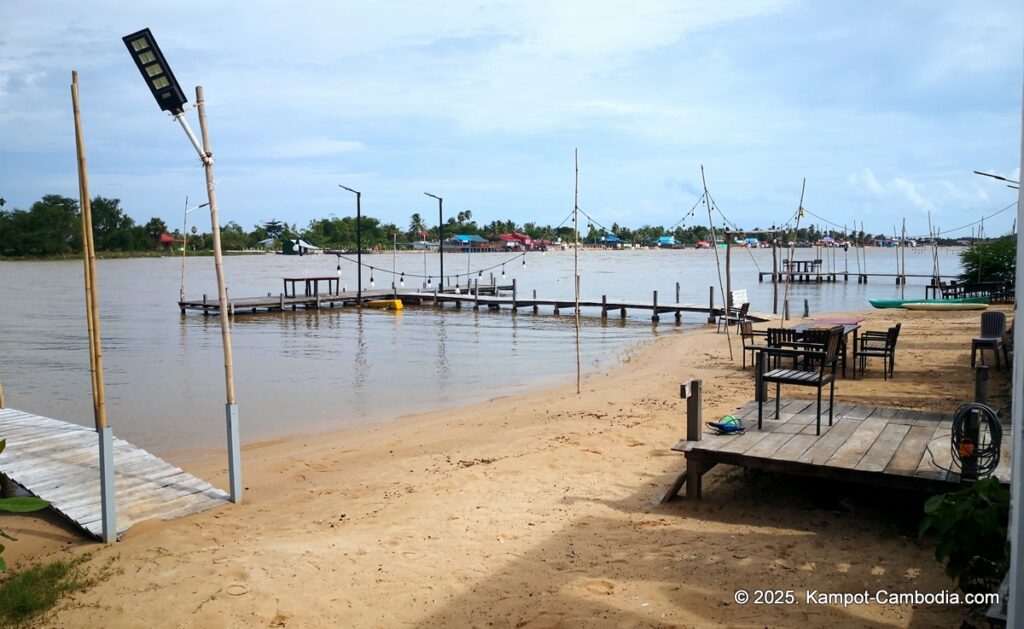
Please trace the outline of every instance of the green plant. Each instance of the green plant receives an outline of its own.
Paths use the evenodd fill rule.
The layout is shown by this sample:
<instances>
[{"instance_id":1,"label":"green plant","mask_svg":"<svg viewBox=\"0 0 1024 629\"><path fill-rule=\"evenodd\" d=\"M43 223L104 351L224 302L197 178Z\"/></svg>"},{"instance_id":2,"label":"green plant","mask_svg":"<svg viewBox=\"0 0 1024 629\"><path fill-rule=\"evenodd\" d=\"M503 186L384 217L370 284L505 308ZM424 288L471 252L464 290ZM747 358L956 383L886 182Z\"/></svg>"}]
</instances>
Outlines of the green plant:
<instances>
[{"instance_id":1,"label":"green plant","mask_svg":"<svg viewBox=\"0 0 1024 629\"><path fill-rule=\"evenodd\" d=\"M971 282L1014 281L1016 270L1016 238L1008 236L989 241L975 243L960 253L961 262L963 270L960 276L961 281Z\"/></svg>"},{"instance_id":2,"label":"green plant","mask_svg":"<svg viewBox=\"0 0 1024 629\"><path fill-rule=\"evenodd\" d=\"M958 582L960 589L966 593L994 592L1008 567L1007 525L1009 513L1009 491L994 477L986 477L961 490L931 497L924 505L925 516L920 525L919 535L922 539L928 532L934 532L939 540L935 555L937 561L946 562L946 574Z\"/></svg>"},{"instance_id":3,"label":"green plant","mask_svg":"<svg viewBox=\"0 0 1024 629\"><path fill-rule=\"evenodd\" d=\"M23 513L37 511L45 508L49 506L49 502L33 497L13 497L9 498L0 498L0 511L19 513ZM3 544L0 544L0 571L6 571L6 563L3 558L2 554L5 548ZM16 539L0 529L0 536L12 541L16 541ZM6 440L0 440L0 454L4 451L6 444Z\"/></svg>"},{"instance_id":4,"label":"green plant","mask_svg":"<svg viewBox=\"0 0 1024 629\"><path fill-rule=\"evenodd\" d=\"M62 595L87 588L95 583L96 577L90 576L81 566L90 559L90 555L84 555L68 561L58 561L42 565L37 565L9 577L0 584L0 625L7 626L15 625L50 609Z\"/></svg>"}]
</instances>

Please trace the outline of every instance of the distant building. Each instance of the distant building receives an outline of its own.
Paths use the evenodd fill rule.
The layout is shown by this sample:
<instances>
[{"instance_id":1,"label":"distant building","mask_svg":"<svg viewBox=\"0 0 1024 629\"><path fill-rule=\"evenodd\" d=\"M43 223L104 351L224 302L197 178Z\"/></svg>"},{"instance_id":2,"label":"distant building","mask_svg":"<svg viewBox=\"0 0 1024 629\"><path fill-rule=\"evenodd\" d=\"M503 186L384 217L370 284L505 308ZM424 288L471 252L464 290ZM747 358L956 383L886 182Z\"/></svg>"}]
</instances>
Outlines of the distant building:
<instances>
[{"instance_id":1,"label":"distant building","mask_svg":"<svg viewBox=\"0 0 1024 629\"><path fill-rule=\"evenodd\" d=\"M287 255L299 255L322 254L322 249L302 239L287 239L282 242L282 254Z\"/></svg>"},{"instance_id":2,"label":"distant building","mask_svg":"<svg viewBox=\"0 0 1024 629\"><path fill-rule=\"evenodd\" d=\"M670 236L662 236L652 241L652 243L659 247L672 247L676 245L676 241L674 237Z\"/></svg>"},{"instance_id":3,"label":"distant building","mask_svg":"<svg viewBox=\"0 0 1024 629\"><path fill-rule=\"evenodd\" d=\"M257 246L265 250L270 250L275 248L276 239L272 238L267 238L257 242Z\"/></svg>"},{"instance_id":4,"label":"distant building","mask_svg":"<svg viewBox=\"0 0 1024 629\"><path fill-rule=\"evenodd\" d=\"M172 250L175 245L184 245L184 239L176 239L165 232L158 237L158 244L161 250L168 251Z\"/></svg>"}]
</instances>

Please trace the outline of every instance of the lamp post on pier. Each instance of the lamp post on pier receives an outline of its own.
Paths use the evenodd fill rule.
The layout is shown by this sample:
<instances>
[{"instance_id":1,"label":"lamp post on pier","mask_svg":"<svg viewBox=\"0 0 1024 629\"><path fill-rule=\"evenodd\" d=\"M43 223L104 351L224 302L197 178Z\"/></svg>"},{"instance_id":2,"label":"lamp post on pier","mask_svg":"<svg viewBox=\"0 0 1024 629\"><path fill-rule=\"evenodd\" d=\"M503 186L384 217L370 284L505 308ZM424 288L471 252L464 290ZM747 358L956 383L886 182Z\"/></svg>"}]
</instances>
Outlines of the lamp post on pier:
<instances>
[{"instance_id":1,"label":"lamp post on pier","mask_svg":"<svg viewBox=\"0 0 1024 629\"><path fill-rule=\"evenodd\" d=\"M424 194L427 196L438 200L439 208L439 222L438 226L439 246L440 273L439 288L443 293L444 290L443 250L444 251L443 245L444 241L443 228L443 198L433 194L425 192Z\"/></svg>"},{"instance_id":2,"label":"lamp post on pier","mask_svg":"<svg viewBox=\"0 0 1024 629\"><path fill-rule=\"evenodd\" d=\"M344 189L355 194L356 198L357 224L356 223L357 239L357 305L361 305L362 301L362 283L361 279L362 273L361 252L362 254L361 227L361 192L355 190L344 185L338 184L340 188Z\"/></svg>"},{"instance_id":3,"label":"lamp post on pier","mask_svg":"<svg viewBox=\"0 0 1024 629\"><path fill-rule=\"evenodd\" d=\"M209 206L209 201L198 206L188 208L188 195L185 198L185 205L183 227L182 263L181 264L181 278L179 294L179 303L184 301L185 258L187 249L187 218L190 213L194 211Z\"/></svg>"}]
</instances>

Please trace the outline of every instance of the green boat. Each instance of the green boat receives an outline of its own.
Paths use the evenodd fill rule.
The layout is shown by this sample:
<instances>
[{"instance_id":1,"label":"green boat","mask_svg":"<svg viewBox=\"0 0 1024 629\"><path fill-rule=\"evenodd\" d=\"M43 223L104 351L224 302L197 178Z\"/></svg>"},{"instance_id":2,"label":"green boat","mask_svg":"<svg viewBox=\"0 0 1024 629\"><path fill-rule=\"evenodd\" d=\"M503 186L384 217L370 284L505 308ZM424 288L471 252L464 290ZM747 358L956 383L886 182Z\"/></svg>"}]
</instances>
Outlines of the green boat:
<instances>
[{"instance_id":1,"label":"green boat","mask_svg":"<svg viewBox=\"0 0 1024 629\"><path fill-rule=\"evenodd\" d=\"M904 304L912 303L915 304L988 304L988 296L977 297L946 299L868 299L871 306L877 309L902 308Z\"/></svg>"}]
</instances>

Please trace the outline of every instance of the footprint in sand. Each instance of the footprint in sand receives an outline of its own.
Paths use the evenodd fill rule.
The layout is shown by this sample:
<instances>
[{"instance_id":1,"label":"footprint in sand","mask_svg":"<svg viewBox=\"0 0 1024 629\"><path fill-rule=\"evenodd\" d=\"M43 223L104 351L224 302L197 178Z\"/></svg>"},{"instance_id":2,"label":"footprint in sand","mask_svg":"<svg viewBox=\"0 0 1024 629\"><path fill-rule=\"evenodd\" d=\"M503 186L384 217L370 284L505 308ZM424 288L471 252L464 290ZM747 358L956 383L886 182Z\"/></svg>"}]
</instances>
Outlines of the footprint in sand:
<instances>
[{"instance_id":1,"label":"footprint in sand","mask_svg":"<svg viewBox=\"0 0 1024 629\"><path fill-rule=\"evenodd\" d=\"M591 580L584 583L584 588L590 593L598 595L610 595L613 593L615 584L607 580Z\"/></svg>"}]
</instances>

